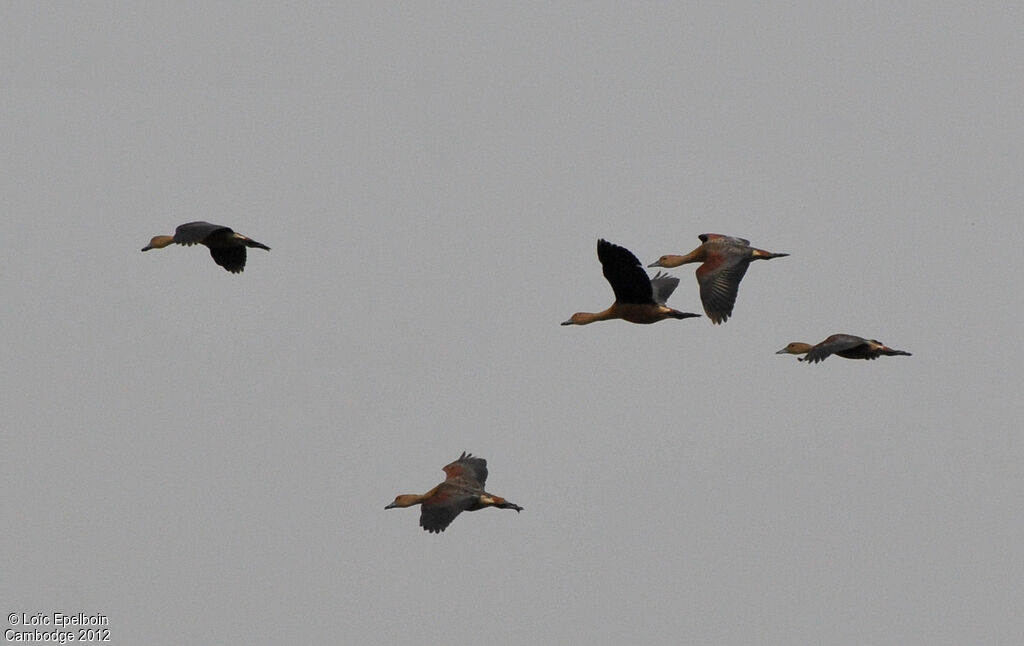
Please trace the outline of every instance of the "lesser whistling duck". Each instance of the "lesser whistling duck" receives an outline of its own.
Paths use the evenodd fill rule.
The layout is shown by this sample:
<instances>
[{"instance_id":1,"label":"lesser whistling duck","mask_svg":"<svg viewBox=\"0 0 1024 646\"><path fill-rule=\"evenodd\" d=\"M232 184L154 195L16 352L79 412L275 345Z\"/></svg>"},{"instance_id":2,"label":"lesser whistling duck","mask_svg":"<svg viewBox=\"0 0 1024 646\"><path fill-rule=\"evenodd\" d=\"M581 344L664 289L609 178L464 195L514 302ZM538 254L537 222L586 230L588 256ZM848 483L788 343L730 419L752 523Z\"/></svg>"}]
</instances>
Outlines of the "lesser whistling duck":
<instances>
[{"instance_id":1,"label":"lesser whistling duck","mask_svg":"<svg viewBox=\"0 0 1024 646\"><path fill-rule=\"evenodd\" d=\"M159 249L175 243L187 246L201 244L207 246L214 261L231 273L239 273L243 271L246 263L246 247L254 247L270 251L269 247L234 231L229 227L198 221L179 225L173 236L159 235L152 238L149 244L140 250L144 252L153 249Z\"/></svg>"},{"instance_id":2,"label":"lesser whistling duck","mask_svg":"<svg viewBox=\"0 0 1024 646\"><path fill-rule=\"evenodd\" d=\"M462 511L474 511L488 507L493 507L523 511L521 507L500 497L487 493L484 488L488 474L486 460L464 452L459 458L443 468L446 475L446 480L424 494L400 494L385 509L400 508L421 505L420 525L428 532L435 533L443 532Z\"/></svg>"},{"instance_id":3,"label":"lesser whistling duck","mask_svg":"<svg viewBox=\"0 0 1024 646\"><path fill-rule=\"evenodd\" d=\"M664 255L648 267L674 268L688 263L701 262L701 266L697 268L696 275L705 312L714 324L724 323L731 316L740 283L751 261L789 256L789 253L774 253L751 247L748 240L719 234L700 234L702 244L686 255Z\"/></svg>"},{"instance_id":4,"label":"lesser whistling duck","mask_svg":"<svg viewBox=\"0 0 1024 646\"><path fill-rule=\"evenodd\" d=\"M653 279L649 278L636 256L627 249L600 239L597 244L597 253L605 277L612 287L615 297L614 303L606 310L596 313L578 312L560 325L584 325L597 321L619 319L638 324L651 324L668 318L681 319L701 316L696 314L677 311L664 304L679 283L679 279L659 272Z\"/></svg>"},{"instance_id":5,"label":"lesser whistling duck","mask_svg":"<svg viewBox=\"0 0 1024 646\"><path fill-rule=\"evenodd\" d=\"M882 355L891 356L913 356L908 352L889 348L879 341L846 334L834 334L816 345L799 342L789 343L785 348L778 350L775 354L806 354L806 356L797 360L813 363L825 360L829 355L833 354L850 359L860 359L873 360Z\"/></svg>"}]
</instances>

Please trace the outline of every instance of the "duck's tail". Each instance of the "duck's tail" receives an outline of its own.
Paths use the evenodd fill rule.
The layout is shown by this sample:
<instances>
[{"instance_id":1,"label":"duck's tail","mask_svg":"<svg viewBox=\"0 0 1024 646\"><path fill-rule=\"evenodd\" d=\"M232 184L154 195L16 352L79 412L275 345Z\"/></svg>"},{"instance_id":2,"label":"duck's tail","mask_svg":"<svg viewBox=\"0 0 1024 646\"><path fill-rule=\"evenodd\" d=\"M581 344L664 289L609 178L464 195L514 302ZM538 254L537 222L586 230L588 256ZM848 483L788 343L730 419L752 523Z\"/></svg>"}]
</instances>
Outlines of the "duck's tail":
<instances>
[{"instance_id":1,"label":"duck's tail","mask_svg":"<svg viewBox=\"0 0 1024 646\"><path fill-rule=\"evenodd\" d=\"M699 314L685 312L682 312L672 309L667 315L669 318L680 319L692 318L702 316Z\"/></svg>"},{"instance_id":2,"label":"duck's tail","mask_svg":"<svg viewBox=\"0 0 1024 646\"><path fill-rule=\"evenodd\" d=\"M763 250L759 249L753 249L752 259L770 259L789 256L791 254L785 253L776 253Z\"/></svg>"}]
</instances>

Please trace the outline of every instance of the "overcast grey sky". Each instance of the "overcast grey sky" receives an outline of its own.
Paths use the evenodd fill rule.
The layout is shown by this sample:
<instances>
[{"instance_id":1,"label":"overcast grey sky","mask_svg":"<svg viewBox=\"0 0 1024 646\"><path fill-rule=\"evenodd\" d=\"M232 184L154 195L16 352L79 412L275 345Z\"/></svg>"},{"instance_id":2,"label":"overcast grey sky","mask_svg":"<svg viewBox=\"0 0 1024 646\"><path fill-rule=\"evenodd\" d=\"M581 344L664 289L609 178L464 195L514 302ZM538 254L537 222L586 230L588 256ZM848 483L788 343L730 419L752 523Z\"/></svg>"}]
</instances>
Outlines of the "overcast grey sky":
<instances>
[{"instance_id":1,"label":"overcast grey sky","mask_svg":"<svg viewBox=\"0 0 1024 646\"><path fill-rule=\"evenodd\" d=\"M1016 257L1024 240L1024 44L1020 3L642 3L348 3L339 5L19 2L0 10L0 203L3 220L2 530L1 610L7 613L103 613L115 643L974 645L1024 643L1021 286ZM705 231L736 235L791 257L751 266L730 322L715 327L705 318L638 326L616 321L572 329L557 325L575 311L604 309L613 299L594 252L598 236L628 247L644 261L691 250ZM396 494L429 490L463 449L489 460L488 489L525 507L521 514L491 509L463 515L442 535L419 529L418 510L383 510ZM196 247L139 253L150 237L197 219L230 225L274 249L251 251L244 275L229 275ZM773 352L792 340L816 342L837 331L877 338L915 356L807 365ZM701 312L691 265L669 305Z\"/></svg>"}]
</instances>

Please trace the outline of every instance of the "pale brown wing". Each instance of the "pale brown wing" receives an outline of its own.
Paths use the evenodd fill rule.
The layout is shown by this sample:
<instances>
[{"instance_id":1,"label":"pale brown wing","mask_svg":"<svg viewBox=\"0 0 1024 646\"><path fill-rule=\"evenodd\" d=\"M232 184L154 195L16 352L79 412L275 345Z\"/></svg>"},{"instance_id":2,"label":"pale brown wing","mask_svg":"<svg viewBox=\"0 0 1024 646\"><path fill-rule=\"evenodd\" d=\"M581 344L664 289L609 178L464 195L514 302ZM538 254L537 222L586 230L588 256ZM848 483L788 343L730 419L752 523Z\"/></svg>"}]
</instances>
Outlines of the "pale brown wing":
<instances>
[{"instance_id":1,"label":"pale brown wing","mask_svg":"<svg viewBox=\"0 0 1024 646\"><path fill-rule=\"evenodd\" d=\"M729 247L719 249L709 250L706 261L697 269L696 276L700 289L700 295L706 314L716 324L724 322L731 316L738 293L739 285L749 266L749 261L743 254L741 250Z\"/></svg>"}]
</instances>

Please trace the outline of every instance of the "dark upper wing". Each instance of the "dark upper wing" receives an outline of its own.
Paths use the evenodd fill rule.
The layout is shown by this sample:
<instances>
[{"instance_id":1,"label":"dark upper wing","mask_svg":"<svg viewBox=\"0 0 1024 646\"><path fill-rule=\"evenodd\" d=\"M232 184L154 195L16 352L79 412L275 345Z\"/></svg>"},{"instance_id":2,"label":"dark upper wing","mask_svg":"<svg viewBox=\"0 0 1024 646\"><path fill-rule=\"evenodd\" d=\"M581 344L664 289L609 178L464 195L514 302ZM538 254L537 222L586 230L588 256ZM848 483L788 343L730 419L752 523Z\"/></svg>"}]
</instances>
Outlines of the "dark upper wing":
<instances>
[{"instance_id":1,"label":"dark upper wing","mask_svg":"<svg viewBox=\"0 0 1024 646\"><path fill-rule=\"evenodd\" d=\"M487 464L485 459L473 456L469 453L463 452L460 458L446 466L442 469L447 475L446 481L456 481L461 485L483 490L488 476Z\"/></svg>"},{"instance_id":2,"label":"dark upper wing","mask_svg":"<svg viewBox=\"0 0 1024 646\"><path fill-rule=\"evenodd\" d=\"M848 353L862 345L866 350L868 346L866 339L857 336L844 334L837 334L829 337L820 343L814 346L804 357L804 361L815 363L823 360L832 354L847 352Z\"/></svg>"},{"instance_id":3,"label":"dark upper wing","mask_svg":"<svg viewBox=\"0 0 1024 646\"><path fill-rule=\"evenodd\" d=\"M731 316L738 292L739 285L749 266L749 261L743 253L738 253L728 246L709 251L706 261L696 270L696 276L700 289L700 295L706 314L715 324L724 322Z\"/></svg>"},{"instance_id":4,"label":"dark upper wing","mask_svg":"<svg viewBox=\"0 0 1024 646\"><path fill-rule=\"evenodd\" d=\"M210 247L210 253L216 263L232 273L239 273L243 271L246 263L246 248L243 246L235 247Z\"/></svg>"},{"instance_id":5,"label":"dark upper wing","mask_svg":"<svg viewBox=\"0 0 1024 646\"><path fill-rule=\"evenodd\" d=\"M650 279L635 255L627 249L600 239L597 245L597 253L602 266L604 276L612 286L616 302L632 304L654 304L653 292Z\"/></svg>"},{"instance_id":6,"label":"dark upper wing","mask_svg":"<svg viewBox=\"0 0 1024 646\"><path fill-rule=\"evenodd\" d=\"M421 504L421 511L420 524L427 532L436 533L444 531L458 515L472 506L478 499L477 495L457 485L451 484L446 481L437 487L433 496Z\"/></svg>"},{"instance_id":7,"label":"dark upper wing","mask_svg":"<svg viewBox=\"0 0 1024 646\"><path fill-rule=\"evenodd\" d=\"M698 235L698 237L702 242L715 241L725 241L743 246L749 246L750 244L749 240L721 234L709 233Z\"/></svg>"},{"instance_id":8,"label":"dark upper wing","mask_svg":"<svg viewBox=\"0 0 1024 646\"><path fill-rule=\"evenodd\" d=\"M202 221L197 221L180 225L176 229L174 237L175 242L186 246L201 243L209 236L214 233L221 232L228 234L234 233L231 228Z\"/></svg>"}]
</instances>

